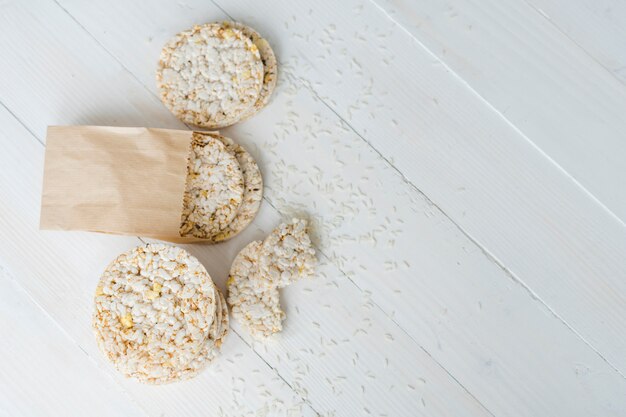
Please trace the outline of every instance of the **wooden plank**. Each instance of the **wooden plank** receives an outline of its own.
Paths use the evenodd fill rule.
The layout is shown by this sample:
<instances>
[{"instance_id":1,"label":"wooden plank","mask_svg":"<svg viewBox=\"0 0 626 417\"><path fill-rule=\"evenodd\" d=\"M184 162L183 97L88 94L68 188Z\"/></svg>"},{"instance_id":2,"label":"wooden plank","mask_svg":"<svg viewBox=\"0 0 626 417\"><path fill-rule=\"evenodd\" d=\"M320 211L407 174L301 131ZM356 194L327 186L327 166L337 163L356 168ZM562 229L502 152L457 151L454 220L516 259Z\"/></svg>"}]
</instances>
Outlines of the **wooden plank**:
<instances>
[{"instance_id":1,"label":"wooden plank","mask_svg":"<svg viewBox=\"0 0 626 417\"><path fill-rule=\"evenodd\" d=\"M626 85L626 45L624 39L626 39L626 3L618 0L578 0L574 2L559 0L527 0L537 11L594 59L610 73Z\"/></svg>"},{"instance_id":2,"label":"wooden plank","mask_svg":"<svg viewBox=\"0 0 626 417\"><path fill-rule=\"evenodd\" d=\"M268 407L271 413L311 414L316 411L302 404L304 398L323 414L362 415L364 406L376 410L389 410L401 415L412 415L414 410L427 403L429 415L490 415L487 411L382 312L364 307L350 312L350 317L340 321L332 312L324 315L322 325L332 327L339 335L351 335L364 322L371 321L371 333L360 337L359 352L364 363L376 363L375 368L354 367L354 352L351 344L335 349L325 345L316 345L319 336L310 330L315 326L290 309L290 331L283 336L293 345L309 346L313 353L308 353L312 364L286 382L295 389L296 394L236 336L231 336L224 347L224 354L215 370L187 383L158 388L141 386L128 381L119 381L150 414L169 413L194 415L222 410L226 415L267 412ZM1 205L0 228L5 233L18 236L14 241L0 243L0 249L26 289L77 341L86 351L103 361L97 352L89 326L93 288L100 271L115 254L135 244L131 238L76 233L36 232L38 199L43 149L4 112L2 139L7 175L2 178L2 189L8 192ZM96 43L90 39L59 9L41 1L38 5L14 6L6 20L26 22L31 17L47 25L40 33L14 31L6 35L20 40L23 52L7 51L7 55L29 60L41 70L17 77L12 87L8 82L0 85L0 99L6 98L12 112L32 131L42 131L41 120L60 124L82 119L75 106L58 116L53 103L70 90L80 92L76 100L82 100L107 82L107 75L120 71L115 82L106 86L114 97L104 97L99 105L125 115L127 107L145 110L132 124L154 125L168 119L168 113L159 102L150 97L113 59L103 59L106 55ZM232 256L254 235L265 236L281 216L267 205L256 223L262 229L252 228L233 241L215 247L193 246L193 251L202 259L218 282L223 283ZM106 67L102 71L80 72L49 78L46 69L55 65L46 61L58 59L38 52L41 33L58 33L64 36L45 47L54 49L62 57L82 51L83 59ZM335 303L332 308L342 312L343 301L353 305L361 300L361 292L352 284L337 287L333 281L320 279L315 285L331 287ZM326 380L343 376L354 381L365 381L373 368L377 377L368 383L369 391L363 394L358 384L342 395L336 395ZM282 374L302 353L289 359L289 351L279 358L264 355L263 359ZM315 294L304 290L307 295L298 306L299 310L314 309ZM379 337L385 331L399 332L392 348ZM42 263L22 263L32 251L41 255ZM327 266L324 270L335 279L342 276L336 266ZM380 368L385 363L383 355L395 355L402 359ZM31 98L29 107L22 106L21 95ZM120 379L105 362L102 367ZM12 185L14 176L25 179ZM60 292L66 302L60 303L57 296ZM394 383L403 388L389 391ZM429 383L420 388L421 378ZM27 229L27 236L16 232ZM132 104L125 97L135 97ZM420 391L418 396L409 385Z\"/></svg>"},{"instance_id":3,"label":"wooden plank","mask_svg":"<svg viewBox=\"0 0 626 417\"><path fill-rule=\"evenodd\" d=\"M325 74L322 68L313 69L302 59L297 68L293 60L307 52L306 39L299 40L299 33L277 36L282 26L275 23L291 19L289 10L257 10L253 4L232 4L228 6L249 10L236 16L244 18L255 12L265 20L249 19L265 33L274 33L273 42L283 61L281 84L270 107L251 120L226 130L247 145L259 145L256 155L264 166L268 200L282 212L309 211L317 221L320 246L336 265L363 290L364 305L378 304L495 414L534 415L604 413L615 415L625 409L613 384L622 385L624 380L537 300L489 258L428 201L342 123L315 95L322 82L303 83L316 91L304 89L300 77L312 76L315 71ZM149 89L153 90L149 55L158 53L159 46L145 45L144 39L162 42L172 33L198 22L198 16L207 16L207 20L224 18L212 5L197 1L183 6L160 3L126 15L123 26L114 23L125 6L120 1L86 7L77 2L62 2L64 7ZM264 357L283 373L290 371L294 377L319 365L318 359L306 354L306 345L282 344L268 347ZM571 376L579 362L591 363L596 387L591 390ZM346 86L331 84L339 92L328 98L328 89L323 91L324 99L331 103L338 95L355 96L370 92L345 80ZM336 314L324 315L314 308L303 323L315 321L321 329L332 332ZM348 72L352 58L328 58L328 67ZM358 311L357 305L330 296L328 306L348 304L348 311ZM488 111L479 120L499 127ZM448 86L452 81L441 77L436 86ZM340 380L331 378L329 384L336 390ZM305 19L304 30L312 31L309 20ZM289 301L299 292L289 288ZM445 130L446 124L439 120L436 128ZM599 374L610 379L600 382L595 378ZM327 16L318 23L328 28Z\"/></svg>"},{"instance_id":4,"label":"wooden plank","mask_svg":"<svg viewBox=\"0 0 626 417\"><path fill-rule=\"evenodd\" d=\"M141 416L146 415L125 393L95 366L94 362L82 352L80 348L64 335L55 324L28 296L13 279L0 263L0 330L4 336L0 341L0 353L3 359L3 364L0 373L0 416L71 415L112 416L110 415Z\"/></svg>"},{"instance_id":5,"label":"wooden plank","mask_svg":"<svg viewBox=\"0 0 626 417\"><path fill-rule=\"evenodd\" d=\"M614 190L626 188L626 168L622 161L626 150L623 134L626 124L623 114L626 109L626 87L524 1L486 1L464 0L451 4L432 2L418 6L404 0L389 0L378 3L391 19L401 25L413 38L440 59L505 119L513 124L530 141L550 157L620 219L626 222L626 196Z\"/></svg>"}]
</instances>

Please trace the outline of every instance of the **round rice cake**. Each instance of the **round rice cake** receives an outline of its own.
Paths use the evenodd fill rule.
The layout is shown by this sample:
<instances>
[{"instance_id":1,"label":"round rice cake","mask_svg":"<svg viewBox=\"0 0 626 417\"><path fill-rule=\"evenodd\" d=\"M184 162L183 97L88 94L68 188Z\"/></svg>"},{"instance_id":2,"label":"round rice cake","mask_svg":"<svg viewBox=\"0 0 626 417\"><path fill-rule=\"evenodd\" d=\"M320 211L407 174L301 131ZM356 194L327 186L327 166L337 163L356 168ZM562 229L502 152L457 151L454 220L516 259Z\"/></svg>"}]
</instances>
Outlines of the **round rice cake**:
<instances>
[{"instance_id":1,"label":"round rice cake","mask_svg":"<svg viewBox=\"0 0 626 417\"><path fill-rule=\"evenodd\" d=\"M214 137L194 132L188 165L186 188L183 199L183 208L181 218L180 236L185 237L193 236L197 238L210 239L226 230L237 214L244 198L244 178L242 170L234 154L228 151L225 145L219 140Z\"/></svg>"},{"instance_id":2,"label":"round rice cake","mask_svg":"<svg viewBox=\"0 0 626 417\"><path fill-rule=\"evenodd\" d=\"M100 348L108 359L112 361L117 369L125 375L149 383L167 383L178 379L178 375L199 353L203 347L212 327L217 306L217 295L211 278L206 270L195 257L180 248L162 244L148 244L130 250L117 257L105 270L96 289L93 325Z\"/></svg>"},{"instance_id":3,"label":"round rice cake","mask_svg":"<svg viewBox=\"0 0 626 417\"><path fill-rule=\"evenodd\" d=\"M236 123L257 103L262 89L265 72L258 47L241 30L218 23L212 23L195 26L191 29L178 34L163 47L157 71L157 84L161 99L174 115L184 122L209 128L218 128Z\"/></svg>"},{"instance_id":4,"label":"round rice cake","mask_svg":"<svg viewBox=\"0 0 626 417\"><path fill-rule=\"evenodd\" d=\"M235 236L245 229L253 220L259 211L263 196L263 182L261 172L255 160L242 146L235 143L232 139L213 133L205 133L221 141L229 152L235 156L242 170L244 183L243 200L234 219L228 225L225 229L212 237L213 242L225 241Z\"/></svg>"},{"instance_id":5,"label":"round rice cake","mask_svg":"<svg viewBox=\"0 0 626 417\"><path fill-rule=\"evenodd\" d=\"M313 275L316 262L315 253L308 232L307 221L293 218L291 222L282 224L271 232L260 247L258 258L258 273L253 275L252 279L259 281L258 285L266 285L272 287L285 287L301 278L308 277Z\"/></svg>"},{"instance_id":6,"label":"round rice cake","mask_svg":"<svg viewBox=\"0 0 626 417\"><path fill-rule=\"evenodd\" d=\"M258 258L262 244L258 240L244 247L234 260L230 272L228 282L228 301L234 318L238 320L255 338L265 338L282 330L282 323L286 314L280 309L279 291L277 287L258 286L255 280L250 279L256 272Z\"/></svg>"},{"instance_id":7,"label":"round rice cake","mask_svg":"<svg viewBox=\"0 0 626 417\"><path fill-rule=\"evenodd\" d=\"M254 115L264 107L268 103L277 83L277 61L274 53L269 43L254 29L239 22L228 22L223 22L223 26L240 30L243 34L249 38L258 49L263 65L264 70L263 83L259 97L256 102L240 119L240 121L247 119Z\"/></svg>"}]
</instances>

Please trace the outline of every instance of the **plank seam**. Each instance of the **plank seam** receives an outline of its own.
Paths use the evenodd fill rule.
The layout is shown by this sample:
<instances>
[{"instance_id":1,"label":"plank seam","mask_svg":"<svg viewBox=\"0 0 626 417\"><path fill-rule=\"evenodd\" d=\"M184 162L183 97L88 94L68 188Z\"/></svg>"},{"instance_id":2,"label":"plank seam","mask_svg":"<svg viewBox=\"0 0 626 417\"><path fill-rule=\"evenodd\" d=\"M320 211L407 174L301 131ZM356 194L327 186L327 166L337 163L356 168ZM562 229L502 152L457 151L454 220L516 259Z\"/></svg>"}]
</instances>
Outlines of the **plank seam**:
<instances>
[{"instance_id":1,"label":"plank seam","mask_svg":"<svg viewBox=\"0 0 626 417\"><path fill-rule=\"evenodd\" d=\"M231 327L230 326L230 330L237 334L246 346L252 350L277 376L295 393L302 399L304 403L308 405L311 410L319 417L322 417L322 414L317 411L311 404L309 399L299 394L293 386L281 375L279 371L266 360L255 348L252 344L251 344Z\"/></svg>"},{"instance_id":2,"label":"plank seam","mask_svg":"<svg viewBox=\"0 0 626 417\"><path fill-rule=\"evenodd\" d=\"M244 338L230 325L228 329L238 336L244 344L254 352L278 377L306 404L318 417L323 417L311 404L309 399L304 397L298 393L292 385L280 374L278 370L267 361L248 341ZM137 237L142 243L147 244L147 242L142 237ZM271 205L269 201L267 202Z\"/></svg>"},{"instance_id":3,"label":"plank seam","mask_svg":"<svg viewBox=\"0 0 626 417\"><path fill-rule=\"evenodd\" d=\"M602 68L613 78L622 85L626 87L626 82L619 77L611 70L600 61L585 48L558 26L550 17L547 13L527 0L523 0L527 5L527 6L537 13L551 25L555 29L571 42L583 52L593 61Z\"/></svg>"},{"instance_id":4,"label":"plank seam","mask_svg":"<svg viewBox=\"0 0 626 417\"><path fill-rule=\"evenodd\" d=\"M65 8L60 4L58 0L53 0L54 3L88 35L94 41L110 56L136 81L153 97L154 97L160 102L161 102L160 98L153 93L135 74L131 71L114 55L92 34Z\"/></svg>"},{"instance_id":5,"label":"plank seam","mask_svg":"<svg viewBox=\"0 0 626 417\"><path fill-rule=\"evenodd\" d=\"M340 115L323 99L319 95L312 87L309 81L297 76L288 70L282 70L292 82L300 84L311 93L311 95L326 107L343 123L355 134L362 140L387 164L395 171L399 174L401 179L422 196L431 204L438 208L445 217L449 217L413 184L386 158L368 141L360 134ZM403 333L454 381L489 414L494 417L496 416L446 368L438 361L427 350L375 301L372 298L373 305ZM364 290L349 276L343 270L339 265L333 263L332 260L325 252L318 248L318 251L322 254L324 258L335 266L346 279L350 282L363 294ZM210 0L214 5L233 21L236 20L214 0ZM265 196L262 198L278 213L282 215L281 211Z\"/></svg>"},{"instance_id":6,"label":"plank seam","mask_svg":"<svg viewBox=\"0 0 626 417\"><path fill-rule=\"evenodd\" d=\"M626 379L626 376L610 362L596 349L579 333L562 318L544 301L538 295L511 271L503 265L503 263L468 233L458 224L445 213L445 211L425 194L400 171L371 145L370 145L377 154L390 165L393 170L400 176L403 181L419 194L430 204L453 223L455 227L477 247L478 247L485 257L499 268L514 282L525 290L531 297L543 306L556 318L575 334L601 358L619 374ZM302 80L302 85L309 90L346 124L347 127L369 144L369 142L364 138L346 121L339 115L322 99L317 94L306 80ZM392 321L396 322L392 317L388 316ZM347 275L347 278L351 280Z\"/></svg>"},{"instance_id":7,"label":"plank seam","mask_svg":"<svg viewBox=\"0 0 626 417\"><path fill-rule=\"evenodd\" d=\"M321 102L330 110L355 134L359 137L400 176L403 181L422 196L442 214L453 223L455 227L475 245L480 249L487 259L494 263L512 280L521 287L535 300L542 304L546 309L598 355L604 361L623 378L626 379L626 375L615 366L597 349L588 341L572 326L568 323L522 280L504 265L501 261L474 238L410 180L387 158L363 136L329 104L321 97L316 92L309 81L297 76L303 86L309 90ZM368 0L381 10L393 23L401 28L405 32L428 53L445 67L447 71L457 78L484 103L495 112L521 136L547 159L570 179L583 191L617 221L620 226L626 226L619 218L579 183L505 117L478 93L462 78L445 63L395 20L383 9L372 0Z\"/></svg>"},{"instance_id":8,"label":"plank seam","mask_svg":"<svg viewBox=\"0 0 626 417\"><path fill-rule=\"evenodd\" d=\"M28 131L33 138L43 146L45 147L45 144L39 138L11 109L6 105L4 103L1 99L0 101L0 105L26 130Z\"/></svg>"}]
</instances>

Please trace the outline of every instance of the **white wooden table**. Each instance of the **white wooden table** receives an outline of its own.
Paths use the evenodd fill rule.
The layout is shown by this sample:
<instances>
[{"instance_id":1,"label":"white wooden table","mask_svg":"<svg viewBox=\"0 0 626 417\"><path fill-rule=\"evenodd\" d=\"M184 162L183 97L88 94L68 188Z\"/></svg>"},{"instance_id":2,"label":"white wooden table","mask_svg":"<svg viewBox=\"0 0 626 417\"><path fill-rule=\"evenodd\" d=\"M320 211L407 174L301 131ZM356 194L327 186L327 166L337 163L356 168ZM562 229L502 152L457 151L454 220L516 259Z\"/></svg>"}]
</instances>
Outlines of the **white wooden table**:
<instances>
[{"instance_id":1,"label":"white wooden table","mask_svg":"<svg viewBox=\"0 0 626 417\"><path fill-rule=\"evenodd\" d=\"M459 0L448 1L362 0L296 2L203 0L160 1L0 0L0 416L237 416L241 415L336 416L626 416L626 3L619 0ZM172 35L197 23L230 18L250 23L269 39L280 60L279 85L270 105L255 118L223 131L250 149L260 163L267 186L263 208L252 226L234 240L215 246L186 246L207 268L222 289L233 257L247 242L263 237L284 218L304 211L314 219L321 266L318 278L286 288L282 297L288 314L284 333L267 344L256 343L235 323L216 364L192 381L157 387L140 385L117 374L98 351L90 326L92 297L99 274L115 255L140 243L137 238L74 232L40 232L38 224L46 125L83 124L184 128L156 98L154 73L160 47Z\"/></svg>"}]
</instances>

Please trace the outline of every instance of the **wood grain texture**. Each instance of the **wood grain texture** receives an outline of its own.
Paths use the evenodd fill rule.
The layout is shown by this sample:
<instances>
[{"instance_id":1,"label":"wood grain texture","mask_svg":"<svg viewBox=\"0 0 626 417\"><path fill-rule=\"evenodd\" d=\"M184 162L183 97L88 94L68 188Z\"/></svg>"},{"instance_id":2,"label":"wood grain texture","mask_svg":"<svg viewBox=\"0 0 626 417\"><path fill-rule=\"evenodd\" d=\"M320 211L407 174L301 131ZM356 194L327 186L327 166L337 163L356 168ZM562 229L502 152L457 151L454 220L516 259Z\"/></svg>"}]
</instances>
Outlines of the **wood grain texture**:
<instances>
[{"instance_id":1,"label":"wood grain texture","mask_svg":"<svg viewBox=\"0 0 626 417\"><path fill-rule=\"evenodd\" d=\"M298 213L312 217L321 263L319 278L284 289L282 300L288 316L284 332L269 344L254 343L235 322L217 365L190 382L163 387L147 387L121 379L99 354L89 328L93 288L101 269L118 253L140 242L136 239L92 234L40 232L36 230L45 125L68 123L93 123L185 128L158 102L154 86L155 61L162 44L178 31L199 22L227 17L217 5L205 2L55 2L40 0L31 4L7 3L3 7L0 72L0 100L8 109L0 109L0 161L0 232L16 238L0 241L0 265L12 271L16 281L118 386L148 415L321 415L618 416L626 413L626 380L604 359L619 360L623 345L620 277L626 269L618 256L624 231L607 212L455 76L370 3L321 1L307 6L270 2L262 6L244 1L219 4L225 11L267 34L281 61L280 83L270 106L251 120L224 131L251 150L264 172L267 200L254 224L234 240L217 246L189 245L184 246L203 262L222 289L232 258L248 241L263 238L283 218ZM41 262L24 262L36 252ZM24 22L38 23L33 31ZM29 62L27 69L13 63Z\"/></svg>"},{"instance_id":2,"label":"wood grain texture","mask_svg":"<svg viewBox=\"0 0 626 417\"><path fill-rule=\"evenodd\" d=\"M626 3L618 0L578 0L574 2L559 0L525 0L530 4L552 24L573 42L581 48L592 58L623 83L626 84L626 24Z\"/></svg>"},{"instance_id":3,"label":"wood grain texture","mask_svg":"<svg viewBox=\"0 0 626 417\"><path fill-rule=\"evenodd\" d=\"M626 146L623 135L626 124L623 114L626 109L626 86L608 72L569 38L524 1L484 1L464 0L453 2L432 2L419 7L406 0L375 0L379 5L395 21L440 59L506 120L513 124L525 137L564 169L622 221L626 221L626 196L614 190L626 188L626 168L623 163ZM584 2L576 2L579 8Z\"/></svg>"}]
</instances>

